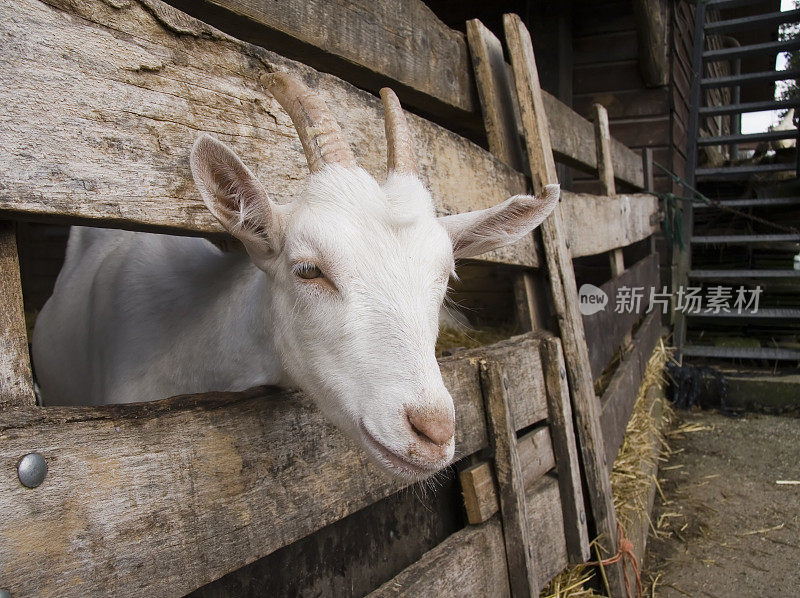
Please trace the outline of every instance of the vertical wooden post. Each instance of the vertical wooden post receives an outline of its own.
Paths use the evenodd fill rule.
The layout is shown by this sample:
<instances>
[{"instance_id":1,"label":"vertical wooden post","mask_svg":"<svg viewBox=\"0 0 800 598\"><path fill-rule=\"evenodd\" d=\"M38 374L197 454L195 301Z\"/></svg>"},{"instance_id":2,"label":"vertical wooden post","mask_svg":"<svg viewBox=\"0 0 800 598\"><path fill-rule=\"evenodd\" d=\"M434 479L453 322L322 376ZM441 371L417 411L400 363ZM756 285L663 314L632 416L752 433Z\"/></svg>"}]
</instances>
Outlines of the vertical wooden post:
<instances>
[{"instance_id":1,"label":"vertical wooden post","mask_svg":"<svg viewBox=\"0 0 800 598\"><path fill-rule=\"evenodd\" d=\"M611 198L616 197L613 163L610 144L611 140L608 117L605 107L598 103L593 104L595 141L598 169L598 175L605 195ZM625 268L622 248L616 248L610 252L609 257L612 277L615 278L624 272Z\"/></svg>"},{"instance_id":2,"label":"vertical wooden post","mask_svg":"<svg viewBox=\"0 0 800 598\"><path fill-rule=\"evenodd\" d=\"M563 345L573 404L592 509L602 551L607 555L617 554L618 546L617 526L607 465L605 461L605 449L600 420L601 407L594 391L581 315L578 309L577 292L571 256L566 245L562 212L560 205L541 227L554 305ZM534 189L539 192L547 184L557 182L555 167L530 34L520 18L513 14L505 14L504 25L516 86ZM606 568L611 589L615 596L622 594L624 586L621 568L617 565Z\"/></svg>"},{"instance_id":3,"label":"vertical wooden post","mask_svg":"<svg viewBox=\"0 0 800 598\"><path fill-rule=\"evenodd\" d=\"M525 157L514 112L513 91L500 40L476 18L467 22L467 35L484 121L490 151L501 160L516 170L527 174L528 166ZM534 276L529 272L521 272L515 280L515 294L517 309L517 318L520 324L521 331L525 332L543 327L544 318L537 307L535 293Z\"/></svg>"},{"instance_id":4,"label":"vertical wooden post","mask_svg":"<svg viewBox=\"0 0 800 598\"><path fill-rule=\"evenodd\" d=\"M26 330L15 228L12 222L0 221L0 405L35 405L35 401Z\"/></svg>"},{"instance_id":5,"label":"vertical wooden post","mask_svg":"<svg viewBox=\"0 0 800 598\"><path fill-rule=\"evenodd\" d=\"M538 579L529 530L524 483L517 448L517 439L508 405L506 389L509 381L497 362L483 360L480 364L481 385L486 409L488 428L494 456L494 464L498 482L506 552L512 596L517 598L539 595Z\"/></svg>"},{"instance_id":6,"label":"vertical wooden post","mask_svg":"<svg viewBox=\"0 0 800 598\"><path fill-rule=\"evenodd\" d=\"M571 564L585 563L590 557L587 521L583 499L580 469L573 427L573 418L566 376L566 365L563 359L560 341L553 336L543 340L540 346L540 351L546 387L549 426L556 462L568 556Z\"/></svg>"}]
</instances>

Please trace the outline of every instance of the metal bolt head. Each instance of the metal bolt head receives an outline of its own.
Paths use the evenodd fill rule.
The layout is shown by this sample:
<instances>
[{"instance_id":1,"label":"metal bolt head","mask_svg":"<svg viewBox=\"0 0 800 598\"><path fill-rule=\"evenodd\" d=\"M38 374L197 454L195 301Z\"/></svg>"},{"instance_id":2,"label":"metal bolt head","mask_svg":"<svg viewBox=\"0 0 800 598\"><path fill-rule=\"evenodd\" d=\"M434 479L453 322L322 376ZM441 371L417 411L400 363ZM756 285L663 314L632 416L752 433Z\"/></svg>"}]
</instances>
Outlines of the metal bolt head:
<instances>
[{"instance_id":1,"label":"metal bolt head","mask_svg":"<svg viewBox=\"0 0 800 598\"><path fill-rule=\"evenodd\" d=\"M586 516L585 512L581 512L580 517L580 522L582 523L586 523Z\"/></svg>"},{"instance_id":2,"label":"metal bolt head","mask_svg":"<svg viewBox=\"0 0 800 598\"><path fill-rule=\"evenodd\" d=\"M29 453L22 457L18 464L18 478L23 485L29 488L36 488L43 482L46 476L48 468L44 457L37 453ZM1 594L0 598L3 598Z\"/></svg>"},{"instance_id":3,"label":"metal bolt head","mask_svg":"<svg viewBox=\"0 0 800 598\"><path fill-rule=\"evenodd\" d=\"M562 366L560 369L560 375L561 379L565 379L566 377L566 372L564 368Z\"/></svg>"},{"instance_id":4,"label":"metal bolt head","mask_svg":"<svg viewBox=\"0 0 800 598\"><path fill-rule=\"evenodd\" d=\"M12 598L11 594L8 590L0 588L0 598Z\"/></svg>"}]
</instances>

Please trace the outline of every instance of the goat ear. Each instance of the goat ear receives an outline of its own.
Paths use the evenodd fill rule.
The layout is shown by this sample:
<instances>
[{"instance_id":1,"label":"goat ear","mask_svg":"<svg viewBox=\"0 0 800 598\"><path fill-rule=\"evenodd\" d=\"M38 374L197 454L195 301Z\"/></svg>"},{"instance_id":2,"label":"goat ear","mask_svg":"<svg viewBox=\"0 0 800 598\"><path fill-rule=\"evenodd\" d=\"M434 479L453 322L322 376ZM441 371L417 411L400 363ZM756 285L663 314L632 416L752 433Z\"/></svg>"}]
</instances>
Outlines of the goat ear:
<instances>
[{"instance_id":1,"label":"goat ear","mask_svg":"<svg viewBox=\"0 0 800 598\"><path fill-rule=\"evenodd\" d=\"M512 197L498 205L487 209L441 217L437 219L448 233L452 241L455 258L465 258L477 255L515 242L534 229L551 213L558 203L560 192L560 185L546 185L540 197L521 195Z\"/></svg>"},{"instance_id":2,"label":"goat ear","mask_svg":"<svg viewBox=\"0 0 800 598\"><path fill-rule=\"evenodd\" d=\"M202 134L191 149L190 164L194 180L208 209L230 233L242 241L252 257L267 257L276 251L280 243L277 206L271 202L265 189L252 173L229 147L207 134Z\"/></svg>"}]
</instances>

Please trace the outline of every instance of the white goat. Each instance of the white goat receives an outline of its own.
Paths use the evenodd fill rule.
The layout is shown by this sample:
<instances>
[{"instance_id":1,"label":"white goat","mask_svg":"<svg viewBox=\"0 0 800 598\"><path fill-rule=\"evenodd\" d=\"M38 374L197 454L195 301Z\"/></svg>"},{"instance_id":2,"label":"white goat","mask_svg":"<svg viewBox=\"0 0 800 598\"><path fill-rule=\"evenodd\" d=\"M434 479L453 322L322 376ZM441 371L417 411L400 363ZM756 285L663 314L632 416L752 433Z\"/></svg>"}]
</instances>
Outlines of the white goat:
<instances>
[{"instance_id":1,"label":"white goat","mask_svg":"<svg viewBox=\"0 0 800 598\"><path fill-rule=\"evenodd\" d=\"M273 204L259 181L228 147L205 134L192 147L190 166L205 204L225 228L242 242L249 255L222 252L204 239L75 227L71 232L66 259L52 296L40 313L33 337L33 357L45 404L102 404L147 401L185 393L241 390L266 383L297 387L312 397L327 417L362 446L373 460L394 474L410 480L422 478L449 464L454 452L454 405L441 377L434 352L439 313L455 259L476 255L519 239L540 223L558 203L558 185L546 187L543 197L516 196L490 209L436 218L431 197L417 175L412 140L398 100L390 89L382 90L388 146L388 179L382 186L360 168L337 123L322 100L291 75L271 74L266 87L290 115L304 148L311 173L303 194L289 204Z\"/></svg>"}]
</instances>

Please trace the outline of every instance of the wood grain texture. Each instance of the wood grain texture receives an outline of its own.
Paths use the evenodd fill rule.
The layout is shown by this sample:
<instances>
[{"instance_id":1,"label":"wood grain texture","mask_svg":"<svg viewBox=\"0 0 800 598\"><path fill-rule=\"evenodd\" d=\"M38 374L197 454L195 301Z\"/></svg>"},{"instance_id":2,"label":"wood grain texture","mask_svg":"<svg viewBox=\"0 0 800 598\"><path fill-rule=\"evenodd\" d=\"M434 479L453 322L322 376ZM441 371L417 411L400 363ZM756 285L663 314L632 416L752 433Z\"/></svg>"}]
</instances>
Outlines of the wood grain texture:
<instances>
[{"instance_id":1,"label":"wood grain texture","mask_svg":"<svg viewBox=\"0 0 800 598\"><path fill-rule=\"evenodd\" d=\"M619 195L612 197L562 191L561 210L566 227L565 232L570 242L570 251L573 257L580 257L598 254L624 247L648 237L658 231L660 226L656 216L659 210L658 199L652 195L644 194Z\"/></svg>"},{"instance_id":2,"label":"wood grain texture","mask_svg":"<svg viewBox=\"0 0 800 598\"><path fill-rule=\"evenodd\" d=\"M222 228L203 205L190 174L187 155L198 132L209 132L231 145L265 185L275 201L288 201L300 191L308 171L299 141L287 115L261 86L260 77L272 70L289 71L307 82L333 109L362 166L381 181L385 174L386 154L382 108L379 99L340 80L228 36L156 0L120 2L53 0L46 4L37 0L8 0L0 8L0 137L4 151L0 157L0 213L6 216L190 234L222 234ZM422 177L433 193L440 213L453 213L492 206L526 189L524 177L469 141L413 114L406 114L415 140ZM534 266L537 262L531 238L488 258Z\"/></svg>"},{"instance_id":3,"label":"wood grain texture","mask_svg":"<svg viewBox=\"0 0 800 598\"><path fill-rule=\"evenodd\" d=\"M604 194L613 198L616 194L613 159L611 153L611 137L609 127L608 114L604 106L598 103L594 103L593 108L596 157L598 165L598 174Z\"/></svg>"},{"instance_id":4,"label":"wood grain texture","mask_svg":"<svg viewBox=\"0 0 800 598\"><path fill-rule=\"evenodd\" d=\"M505 546L508 563L509 579L512 597L536 596L539 591L537 564L533 557L532 537L528 529L528 515L524 484L517 447L517 440L506 396L508 379L498 362L480 360L480 375L491 447L493 452L495 472L497 477Z\"/></svg>"},{"instance_id":5,"label":"wood grain texture","mask_svg":"<svg viewBox=\"0 0 800 598\"><path fill-rule=\"evenodd\" d=\"M543 373L539 352L540 343L547 333L534 332L501 341L492 345L458 353L457 359L470 359L474 361L481 359L488 359L499 364L508 374L508 387L506 391L513 426L515 431L521 430L546 419L548 415Z\"/></svg>"},{"instance_id":6,"label":"wood grain texture","mask_svg":"<svg viewBox=\"0 0 800 598\"><path fill-rule=\"evenodd\" d=\"M567 550L571 564L585 563L590 557L590 551L587 519L584 506L584 499L579 459L573 425L573 418L568 386L566 378L566 365L563 358L560 341L556 338L549 338L542 343L541 355L547 388L547 394L549 410L549 428L551 432L553 449L557 469Z\"/></svg>"},{"instance_id":7,"label":"wood grain texture","mask_svg":"<svg viewBox=\"0 0 800 598\"><path fill-rule=\"evenodd\" d=\"M368 595L372 598L405 597L413 598L448 597L456 594L467 596L506 597L510 595L502 525L498 519L494 518L478 526L470 526L452 535L440 545L423 555L421 559Z\"/></svg>"},{"instance_id":8,"label":"wood grain texture","mask_svg":"<svg viewBox=\"0 0 800 598\"><path fill-rule=\"evenodd\" d=\"M599 542L605 554L612 555L618 551L617 529L600 422L600 405L593 389L588 352L577 302L577 291L570 253L566 246L565 228L560 205L541 226L545 254L552 295L565 355L583 463ZM534 189L541 190L545 184L557 182L555 164L547 128L547 121L530 34L518 15L508 14L503 16L506 40L514 73ZM610 566L607 570L612 591L621 592L624 587L620 567Z\"/></svg>"},{"instance_id":9,"label":"wood grain texture","mask_svg":"<svg viewBox=\"0 0 800 598\"><path fill-rule=\"evenodd\" d=\"M486 133L490 151L501 160L516 170L522 172L528 170L519 132L518 121L514 113L513 91L500 40L476 18L467 22L467 36Z\"/></svg>"},{"instance_id":10,"label":"wood grain texture","mask_svg":"<svg viewBox=\"0 0 800 598\"><path fill-rule=\"evenodd\" d=\"M647 363L661 335L661 314L656 310L647 315L634 336L632 349L623 358L601 399L602 405L601 423L605 439L606 461L610 472L624 438L625 431L635 403Z\"/></svg>"},{"instance_id":11,"label":"wood grain texture","mask_svg":"<svg viewBox=\"0 0 800 598\"><path fill-rule=\"evenodd\" d=\"M564 163L590 173L597 173L597 159L594 141L594 132L592 123L582 117L552 95L542 91L541 96L544 110L547 117L545 121L551 137L551 148L555 158ZM616 139L611 139L611 151L616 179L638 189L643 187L641 157Z\"/></svg>"},{"instance_id":12,"label":"wood grain texture","mask_svg":"<svg viewBox=\"0 0 800 598\"><path fill-rule=\"evenodd\" d=\"M192 2L169 2L196 15L209 23L233 21L237 29L245 29L245 37L254 43L297 58L303 62L340 76L355 74L358 78L357 84L374 92L384 85L394 85L415 93L404 94L410 101L429 99L416 107L436 110L431 101L457 109L459 113L478 113L469 68L469 57L463 34L448 27L420 0L331 2L324 0L271 2L266 0L196 0Z\"/></svg>"},{"instance_id":13,"label":"wood grain texture","mask_svg":"<svg viewBox=\"0 0 800 598\"><path fill-rule=\"evenodd\" d=\"M598 287L609 297L609 302L605 309L592 315L582 316L585 335L589 353L592 376L596 379L600 375L623 344L626 336L650 305L650 290L654 288L660 294L658 259L658 255L651 255L636 263L619 276ZM615 304L619 289L623 287L641 287L643 291L639 310L617 312ZM657 306L659 313L661 308Z\"/></svg>"},{"instance_id":14,"label":"wood grain texture","mask_svg":"<svg viewBox=\"0 0 800 598\"><path fill-rule=\"evenodd\" d=\"M664 0L633 0L633 10L638 40L638 54L640 71L645 83L648 87L656 87L668 85L670 67L668 53L669 46L668 37L669 28L668 3Z\"/></svg>"},{"instance_id":15,"label":"wood grain texture","mask_svg":"<svg viewBox=\"0 0 800 598\"><path fill-rule=\"evenodd\" d=\"M9 475L0 477L0 555L0 572L5 587L16 596L125 596L182 595L393 493L404 485L370 465L362 450L331 426L301 394L273 389L255 389L242 394L216 393L143 404L78 408L11 408L0 411L0 465ZM477 363L449 358L440 364L444 380L456 403L457 424L456 451L466 456L488 445ZM19 458L30 451L38 451L48 461L49 471L45 483L33 490L22 487L13 472Z\"/></svg>"},{"instance_id":16,"label":"wood grain texture","mask_svg":"<svg viewBox=\"0 0 800 598\"><path fill-rule=\"evenodd\" d=\"M462 489L463 500L469 523L473 525L485 522L500 509L491 466L487 461L470 466L458 473Z\"/></svg>"},{"instance_id":17,"label":"wood grain texture","mask_svg":"<svg viewBox=\"0 0 800 598\"><path fill-rule=\"evenodd\" d=\"M556 463L549 426L544 425L533 430L518 438L516 446L524 487L534 483L546 473L554 468Z\"/></svg>"},{"instance_id":18,"label":"wood grain texture","mask_svg":"<svg viewBox=\"0 0 800 598\"><path fill-rule=\"evenodd\" d=\"M15 227L12 222L0 221L0 406L35 405L35 400L25 321Z\"/></svg>"}]
</instances>

